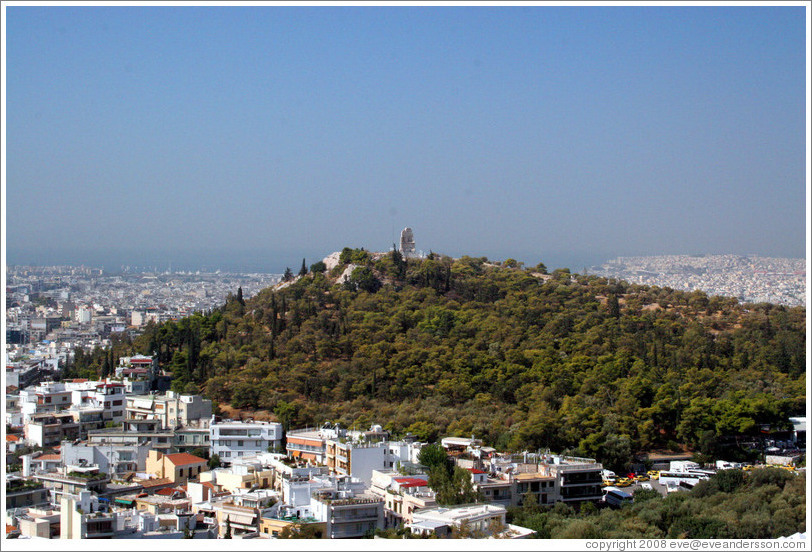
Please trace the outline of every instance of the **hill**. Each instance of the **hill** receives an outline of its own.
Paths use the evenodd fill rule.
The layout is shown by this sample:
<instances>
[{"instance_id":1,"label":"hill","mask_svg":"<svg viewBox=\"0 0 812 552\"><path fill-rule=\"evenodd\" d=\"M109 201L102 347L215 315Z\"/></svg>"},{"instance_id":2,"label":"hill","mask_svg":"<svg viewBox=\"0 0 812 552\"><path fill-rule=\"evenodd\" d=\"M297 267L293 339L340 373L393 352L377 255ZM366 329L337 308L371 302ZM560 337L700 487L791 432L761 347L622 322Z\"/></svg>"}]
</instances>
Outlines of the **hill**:
<instances>
[{"instance_id":1,"label":"hill","mask_svg":"<svg viewBox=\"0 0 812 552\"><path fill-rule=\"evenodd\" d=\"M595 457L614 467L622 466L634 451L683 445L712 455L740 436L757 436L763 424L785 427L788 416L805 412L805 309L763 304L742 307L736 300L569 273L566 268L547 275L543 265L527 269L511 259L499 264L480 258L431 255L424 259L403 259L397 251L380 255L345 247L329 271L325 263L315 263L307 274L263 291L245 302L238 293L213 313L148 327L131 348L147 354L158 351L162 365L174 373L173 389L191 391L199 389L219 403L233 408L271 410L287 427L312 426L328 420L361 427L377 421L396 433L410 432L430 442L440 435L474 435L495 446L517 450L550 448Z\"/></svg>"}]
</instances>

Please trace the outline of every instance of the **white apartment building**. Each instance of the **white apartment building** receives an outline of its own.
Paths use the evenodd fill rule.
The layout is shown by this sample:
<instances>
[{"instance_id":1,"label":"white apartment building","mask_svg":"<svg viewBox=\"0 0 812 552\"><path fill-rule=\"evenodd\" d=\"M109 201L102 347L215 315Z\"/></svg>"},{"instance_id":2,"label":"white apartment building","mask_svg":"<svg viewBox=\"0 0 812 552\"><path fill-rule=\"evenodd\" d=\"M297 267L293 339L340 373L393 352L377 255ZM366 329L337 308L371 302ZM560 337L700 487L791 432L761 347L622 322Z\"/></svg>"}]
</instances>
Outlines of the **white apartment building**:
<instances>
[{"instance_id":1,"label":"white apartment building","mask_svg":"<svg viewBox=\"0 0 812 552\"><path fill-rule=\"evenodd\" d=\"M310 506L315 518L326 523L326 534L330 539L351 538L361 538L377 529L384 529L384 500L380 497L370 493L339 490L341 486L340 481L336 489L323 489L318 491L312 496Z\"/></svg>"},{"instance_id":2,"label":"white apartment building","mask_svg":"<svg viewBox=\"0 0 812 552\"><path fill-rule=\"evenodd\" d=\"M82 324L91 322L93 313L92 309L88 307L83 305L81 306L75 311L76 321Z\"/></svg>"},{"instance_id":3,"label":"white apartment building","mask_svg":"<svg viewBox=\"0 0 812 552\"><path fill-rule=\"evenodd\" d=\"M115 474L127 472L143 472L146 468L146 459L150 449L148 445L133 444L129 445L100 445L76 444L69 441L62 441L60 450L62 463L67 466L98 467L100 473Z\"/></svg>"},{"instance_id":4,"label":"white apartment building","mask_svg":"<svg viewBox=\"0 0 812 552\"><path fill-rule=\"evenodd\" d=\"M211 454L219 457L221 462L229 464L238 458L248 455L253 455L273 449L281 448L283 433L283 427L281 423L275 422L249 422L227 421L216 423L212 420L210 427L210 438Z\"/></svg>"},{"instance_id":5,"label":"white apartment building","mask_svg":"<svg viewBox=\"0 0 812 552\"><path fill-rule=\"evenodd\" d=\"M395 469L399 463L410 462L415 444L398 441L384 441L372 443L362 441L350 442L343 442L331 439L326 441L326 464L336 475L350 475L363 481L367 485L371 484L374 470L388 470Z\"/></svg>"},{"instance_id":6,"label":"white apartment building","mask_svg":"<svg viewBox=\"0 0 812 552\"><path fill-rule=\"evenodd\" d=\"M19 405L23 423L27 424L35 414L54 413L69 409L102 408L104 421L118 423L124 420L124 405L125 385L117 383L109 383L94 381L82 381L78 382L45 382L36 387L20 391Z\"/></svg>"}]
</instances>

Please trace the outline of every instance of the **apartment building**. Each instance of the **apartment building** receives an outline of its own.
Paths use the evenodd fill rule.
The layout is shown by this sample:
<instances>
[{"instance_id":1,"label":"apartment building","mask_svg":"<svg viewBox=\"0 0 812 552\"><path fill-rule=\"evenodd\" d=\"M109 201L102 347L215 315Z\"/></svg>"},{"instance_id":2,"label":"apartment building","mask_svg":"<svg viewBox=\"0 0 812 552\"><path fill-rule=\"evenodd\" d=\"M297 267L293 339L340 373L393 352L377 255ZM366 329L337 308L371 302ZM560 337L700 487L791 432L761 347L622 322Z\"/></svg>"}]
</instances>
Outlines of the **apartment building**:
<instances>
[{"instance_id":1,"label":"apartment building","mask_svg":"<svg viewBox=\"0 0 812 552\"><path fill-rule=\"evenodd\" d=\"M9 475L6 479L5 488L6 508L9 509L31 507L48 504L50 500L50 494L47 488L40 482L22 478L18 476Z\"/></svg>"},{"instance_id":2,"label":"apartment building","mask_svg":"<svg viewBox=\"0 0 812 552\"><path fill-rule=\"evenodd\" d=\"M217 455L224 464L229 464L238 458L281 448L283 433L282 423L272 422L250 422L224 421L219 423L212 422L210 426L210 446L212 455Z\"/></svg>"},{"instance_id":3,"label":"apartment building","mask_svg":"<svg viewBox=\"0 0 812 552\"><path fill-rule=\"evenodd\" d=\"M412 444L399 441L395 442L383 441L378 442L354 441L341 442L341 440L327 439L325 445L325 462L332 472L338 475L350 475L363 481L369 486L374 470L387 470L396 468L399 463L409 462L412 455Z\"/></svg>"},{"instance_id":4,"label":"apartment building","mask_svg":"<svg viewBox=\"0 0 812 552\"><path fill-rule=\"evenodd\" d=\"M67 466L97 466L100 472L110 474L123 474L127 472L143 472L146 468L146 461L149 450L148 445L92 445L84 443L75 443L68 441L62 441L60 450L62 463Z\"/></svg>"},{"instance_id":5,"label":"apartment building","mask_svg":"<svg viewBox=\"0 0 812 552\"><path fill-rule=\"evenodd\" d=\"M58 503L63 496L77 496L83 492L87 492L91 496L103 493L111 479L105 475L100 473L96 470L91 471L85 471L69 472L69 474L53 473L49 473L37 474L33 476L34 480L40 482L50 493L52 503Z\"/></svg>"},{"instance_id":6,"label":"apartment building","mask_svg":"<svg viewBox=\"0 0 812 552\"><path fill-rule=\"evenodd\" d=\"M304 460L319 464L325 463L326 459L326 440L319 430L308 430L302 430L290 431L287 433L286 446L287 454L292 458Z\"/></svg>"},{"instance_id":7,"label":"apartment building","mask_svg":"<svg viewBox=\"0 0 812 552\"><path fill-rule=\"evenodd\" d=\"M174 437L173 431L155 431L151 429L143 430L134 429L125 422L124 429L102 429L88 432L87 439L88 444L92 445L111 446L128 446L145 445L149 448L166 453L172 452Z\"/></svg>"},{"instance_id":8,"label":"apartment building","mask_svg":"<svg viewBox=\"0 0 812 552\"><path fill-rule=\"evenodd\" d=\"M182 395L169 391L164 395L134 395L126 398L126 420L159 420L163 429L191 426L201 429L208 429L212 416L212 401L199 395Z\"/></svg>"},{"instance_id":9,"label":"apartment building","mask_svg":"<svg viewBox=\"0 0 812 552\"><path fill-rule=\"evenodd\" d=\"M205 428L191 427L175 428L174 433L174 449L180 452L192 452L198 449L210 450L210 431L208 427L208 419Z\"/></svg>"},{"instance_id":10,"label":"apartment building","mask_svg":"<svg viewBox=\"0 0 812 552\"><path fill-rule=\"evenodd\" d=\"M555 487L554 501L561 501L567 503L590 501L599 501L602 497L601 487L603 466L592 459L575 457L555 456L540 465L540 471L554 477Z\"/></svg>"},{"instance_id":11,"label":"apartment building","mask_svg":"<svg viewBox=\"0 0 812 552\"><path fill-rule=\"evenodd\" d=\"M384 499L384 528L397 527L405 523L410 523L413 519L412 514L416 511L436 506L436 500L435 493L428 486L427 475L423 474L411 476L405 476L395 471L384 471L374 470L372 478L370 492Z\"/></svg>"},{"instance_id":12,"label":"apartment building","mask_svg":"<svg viewBox=\"0 0 812 552\"><path fill-rule=\"evenodd\" d=\"M79 438L81 428L79 423L75 419L72 413L68 412L61 413L45 413L32 415L29 422L26 423L24 427L25 440L38 447L50 447L57 446L63 440L71 440Z\"/></svg>"},{"instance_id":13,"label":"apartment building","mask_svg":"<svg viewBox=\"0 0 812 552\"><path fill-rule=\"evenodd\" d=\"M364 492L359 493L348 490L340 490L340 483L337 488L323 489L317 491L312 495L311 508L316 518L325 522L325 531L328 538L336 539L345 538L361 538L375 531L384 527L384 500L375 494Z\"/></svg>"},{"instance_id":14,"label":"apartment building","mask_svg":"<svg viewBox=\"0 0 812 552\"><path fill-rule=\"evenodd\" d=\"M260 518L259 529L260 536L264 538L277 538L286 531L291 532L298 529L314 538L328 538L326 527L326 522L322 522L316 519L308 507L296 507L283 505L265 512Z\"/></svg>"},{"instance_id":15,"label":"apartment building","mask_svg":"<svg viewBox=\"0 0 812 552\"><path fill-rule=\"evenodd\" d=\"M111 538L115 536L116 524L116 514L94 511L82 507L87 503L84 493L81 497L63 496L60 500L60 525L61 539L86 539Z\"/></svg>"}]
</instances>

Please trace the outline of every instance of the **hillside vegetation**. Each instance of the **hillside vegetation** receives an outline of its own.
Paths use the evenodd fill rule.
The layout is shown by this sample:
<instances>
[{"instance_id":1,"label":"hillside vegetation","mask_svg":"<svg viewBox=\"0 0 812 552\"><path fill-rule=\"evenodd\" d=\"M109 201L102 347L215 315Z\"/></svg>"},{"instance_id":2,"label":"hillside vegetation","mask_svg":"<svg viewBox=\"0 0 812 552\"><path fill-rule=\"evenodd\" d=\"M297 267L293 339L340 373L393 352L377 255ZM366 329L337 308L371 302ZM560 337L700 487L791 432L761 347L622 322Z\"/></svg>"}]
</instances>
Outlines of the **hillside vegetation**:
<instances>
[{"instance_id":1,"label":"hillside vegetation","mask_svg":"<svg viewBox=\"0 0 812 552\"><path fill-rule=\"evenodd\" d=\"M592 505L583 505L577 514L569 505L560 502L550 509L534 505L512 508L508 512L513 523L536 530L535 538L580 539L613 538L636 539L691 538L769 539L789 536L806 530L806 506L805 477L779 469L756 469L749 473L738 470L721 471L709 480L701 482L689 492L677 492L662 498L656 491L642 490L634 493L634 504L624 506L620 509L597 509ZM658 543L651 543L646 546L654 550Z\"/></svg>"},{"instance_id":2,"label":"hillside vegetation","mask_svg":"<svg viewBox=\"0 0 812 552\"><path fill-rule=\"evenodd\" d=\"M321 261L281 288L267 288L246 302L238 292L218 311L150 327L132 344L118 344L145 354L159 353L162 365L173 372L173 389L203 392L217 402L237 408L270 410L288 427L312 426L328 420L362 428L376 421L397 434L410 432L430 442L440 435L475 436L498 448L570 450L620 468L635 451L684 445L711 455L743 436L758 434L762 424L785 427L788 416L805 412L805 310L767 304L740 306L736 300L638 285L559 270L548 276L542 264L528 271L512 260L492 264L484 258L452 258L433 254L425 259L403 259L396 251L383 255L345 248L338 266L327 272ZM351 275L345 283L337 280L344 271Z\"/></svg>"}]
</instances>

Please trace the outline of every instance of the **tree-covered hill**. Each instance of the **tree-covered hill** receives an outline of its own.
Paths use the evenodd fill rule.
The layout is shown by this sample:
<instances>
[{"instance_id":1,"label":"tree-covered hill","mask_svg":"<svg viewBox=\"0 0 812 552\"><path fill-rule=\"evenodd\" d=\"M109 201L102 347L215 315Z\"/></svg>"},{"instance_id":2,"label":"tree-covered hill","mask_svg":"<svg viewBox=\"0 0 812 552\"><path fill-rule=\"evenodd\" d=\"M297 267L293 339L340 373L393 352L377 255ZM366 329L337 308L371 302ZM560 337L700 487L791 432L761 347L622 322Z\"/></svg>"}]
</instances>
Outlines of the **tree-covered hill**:
<instances>
[{"instance_id":1,"label":"tree-covered hill","mask_svg":"<svg viewBox=\"0 0 812 552\"><path fill-rule=\"evenodd\" d=\"M215 312L148 327L132 348L148 355L158 350L162 364L173 373L173 389L200 390L220 404L273 411L287 426L313 425L328 420L361 427L377 421L396 433L410 432L429 441L441 434L474 435L495 446L513 449L568 449L620 467L634 451L681 444L712 454L729 439L758 433L762 423L781 428L788 416L805 412L805 309L763 304L742 306L732 299L631 284L559 270L547 275L543 265L526 270L513 260L493 264L484 258L452 258L433 254L425 259L404 259L395 251L383 255L345 248L338 265L328 272L323 262L315 263L304 275L245 300L237 293ZM337 281L346 270L348 281Z\"/></svg>"}]
</instances>

